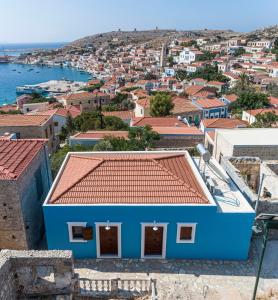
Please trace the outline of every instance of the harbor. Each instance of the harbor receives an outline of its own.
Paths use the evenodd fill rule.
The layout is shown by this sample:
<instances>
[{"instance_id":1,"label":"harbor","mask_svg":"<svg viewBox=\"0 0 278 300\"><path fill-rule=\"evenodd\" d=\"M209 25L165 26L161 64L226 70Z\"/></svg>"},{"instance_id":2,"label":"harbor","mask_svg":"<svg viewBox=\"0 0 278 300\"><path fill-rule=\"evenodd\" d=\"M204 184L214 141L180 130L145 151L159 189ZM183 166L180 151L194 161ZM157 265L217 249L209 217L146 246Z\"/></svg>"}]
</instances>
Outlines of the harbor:
<instances>
[{"instance_id":1,"label":"harbor","mask_svg":"<svg viewBox=\"0 0 278 300\"><path fill-rule=\"evenodd\" d=\"M44 82L39 84L18 86L16 89L16 93L19 95L24 94L32 94L34 93L46 96L55 96L67 93L77 92L84 88L86 84L85 82L74 81L64 80L49 80L51 81Z\"/></svg>"},{"instance_id":2,"label":"harbor","mask_svg":"<svg viewBox=\"0 0 278 300\"><path fill-rule=\"evenodd\" d=\"M33 65L29 65L10 63L0 63L0 105L14 103L17 96L17 87L22 87L26 85L36 85L47 82L51 80L61 80L66 81L65 88L69 82L73 81L82 82L86 82L91 79L91 74L77 69L68 67L50 67Z\"/></svg>"}]
</instances>

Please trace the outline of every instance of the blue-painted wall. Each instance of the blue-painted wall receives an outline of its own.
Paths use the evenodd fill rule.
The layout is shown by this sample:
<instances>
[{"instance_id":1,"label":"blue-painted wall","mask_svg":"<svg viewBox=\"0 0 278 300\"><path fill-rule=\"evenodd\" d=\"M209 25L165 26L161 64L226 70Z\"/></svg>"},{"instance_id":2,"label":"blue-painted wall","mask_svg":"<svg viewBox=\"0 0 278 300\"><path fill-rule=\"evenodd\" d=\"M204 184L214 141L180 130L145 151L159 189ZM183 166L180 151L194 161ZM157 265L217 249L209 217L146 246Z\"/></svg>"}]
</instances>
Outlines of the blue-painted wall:
<instances>
[{"instance_id":1,"label":"blue-painted wall","mask_svg":"<svg viewBox=\"0 0 278 300\"><path fill-rule=\"evenodd\" d=\"M254 217L254 213L224 213L218 212L216 206L107 206L60 206L50 205L44 207L44 213L47 236L48 249L67 249L72 250L76 258L96 258L96 231L95 222L122 222L122 258L141 258L141 222L151 223L155 220L158 223L168 223L167 233L166 258L201 259L227 259L242 260L247 259ZM94 239L85 243L70 243L69 238L67 222L87 222L89 226L93 226L94 230L93 234ZM177 227L177 223L198 223L196 229L195 243L180 244L176 243Z\"/></svg>"},{"instance_id":2,"label":"blue-painted wall","mask_svg":"<svg viewBox=\"0 0 278 300\"><path fill-rule=\"evenodd\" d=\"M93 146L99 142L100 141L102 140L88 139L79 139L69 138L69 146L73 146L80 145L87 147Z\"/></svg>"}]
</instances>

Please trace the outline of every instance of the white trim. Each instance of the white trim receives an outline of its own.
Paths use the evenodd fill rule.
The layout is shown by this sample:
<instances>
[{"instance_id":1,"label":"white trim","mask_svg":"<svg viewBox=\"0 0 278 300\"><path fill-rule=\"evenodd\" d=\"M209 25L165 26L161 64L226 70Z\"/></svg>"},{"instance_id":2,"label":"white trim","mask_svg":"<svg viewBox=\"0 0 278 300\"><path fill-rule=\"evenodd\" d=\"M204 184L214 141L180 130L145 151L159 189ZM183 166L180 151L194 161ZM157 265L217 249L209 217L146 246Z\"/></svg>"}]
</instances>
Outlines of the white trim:
<instances>
[{"instance_id":1,"label":"white trim","mask_svg":"<svg viewBox=\"0 0 278 300\"><path fill-rule=\"evenodd\" d=\"M97 258L121 258L122 254L121 239L121 224L123 223L117 222L109 222L109 226L116 226L118 230L118 255L101 255L100 250L100 242L99 227L106 226L107 226L107 222L95 222L96 230L96 242Z\"/></svg>"},{"instance_id":2,"label":"white trim","mask_svg":"<svg viewBox=\"0 0 278 300\"><path fill-rule=\"evenodd\" d=\"M157 223L151 222L153 223L141 223L141 258L144 259L150 258L151 259L165 259L166 255L167 236L167 227L168 223ZM152 227L154 226L163 227L163 233L162 250L162 254L161 256L151 255L144 255L145 245L145 227Z\"/></svg>"},{"instance_id":3,"label":"white trim","mask_svg":"<svg viewBox=\"0 0 278 300\"><path fill-rule=\"evenodd\" d=\"M176 243L195 243L196 227L197 223L177 223L177 230ZM192 227L192 233L191 240L181 240L180 237L180 233L181 227Z\"/></svg>"},{"instance_id":4,"label":"white trim","mask_svg":"<svg viewBox=\"0 0 278 300\"><path fill-rule=\"evenodd\" d=\"M73 226L77 226L86 227L87 223L88 222L67 222L68 226L69 240L69 242L73 243L77 243L81 242L82 243L87 242L87 240L81 239L75 239L73 238L72 229Z\"/></svg>"}]
</instances>

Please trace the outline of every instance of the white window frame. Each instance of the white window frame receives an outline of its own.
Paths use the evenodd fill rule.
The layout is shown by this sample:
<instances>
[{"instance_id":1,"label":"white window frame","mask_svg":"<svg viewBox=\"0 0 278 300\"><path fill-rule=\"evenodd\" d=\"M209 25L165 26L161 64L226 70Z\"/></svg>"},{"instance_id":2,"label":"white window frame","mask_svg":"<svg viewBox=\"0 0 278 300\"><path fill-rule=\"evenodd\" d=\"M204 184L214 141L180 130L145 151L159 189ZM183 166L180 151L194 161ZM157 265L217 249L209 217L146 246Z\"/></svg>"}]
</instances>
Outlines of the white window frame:
<instances>
[{"instance_id":1,"label":"white window frame","mask_svg":"<svg viewBox=\"0 0 278 300\"><path fill-rule=\"evenodd\" d=\"M118 255L101 255L100 250L100 239L99 228L107 226L108 223L106 222L97 222L95 223L96 229L96 242L97 258L120 258L122 257L122 253L121 236L121 227L122 223L118 222L109 222L109 226L116 226L118 230Z\"/></svg>"},{"instance_id":2,"label":"white window frame","mask_svg":"<svg viewBox=\"0 0 278 300\"><path fill-rule=\"evenodd\" d=\"M141 259L165 259L166 255L167 237L167 229L168 223L156 223L152 222L154 223L141 223ZM163 227L163 232L162 251L162 255L144 255L145 245L145 227L155 227L153 226L162 227Z\"/></svg>"},{"instance_id":3,"label":"white window frame","mask_svg":"<svg viewBox=\"0 0 278 300\"><path fill-rule=\"evenodd\" d=\"M177 230L176 243L195 243L196 228L197 224L198 223L177 223ZM182 240L180 239L180 235L181 227L192 227L192 236L191 240Z\"/></svg>"},{"instance_id":4,"label":"white window frame","mask_svg":"<svg viewBox=\"0 0 278 300\"><path fill-rule=\"evenodd\" d=\"M85 227L87 226L87 222L67 222L68 228L69 238L69 242L74 243L82 243L87 242L87 240L81 239L77 239L73 238L72 229L72 227L76 226Z\"/></svg>"}]
</instances>

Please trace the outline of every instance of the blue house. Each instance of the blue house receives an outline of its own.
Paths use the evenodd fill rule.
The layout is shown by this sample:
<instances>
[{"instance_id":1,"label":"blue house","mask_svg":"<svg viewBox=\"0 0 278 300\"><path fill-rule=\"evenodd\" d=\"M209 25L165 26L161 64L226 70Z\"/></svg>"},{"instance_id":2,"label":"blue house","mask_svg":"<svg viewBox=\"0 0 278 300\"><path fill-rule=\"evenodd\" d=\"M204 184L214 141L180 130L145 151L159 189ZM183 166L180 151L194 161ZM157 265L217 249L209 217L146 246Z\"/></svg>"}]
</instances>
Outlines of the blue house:
<instances>
[{"instance_id":1,"label":"blue house","mask_svg":"<svg viewBox=\"0 0 278 300\"><path fill-rule=\"evenodd\" d=\"M209 191L195 163L186 151L177 152L153 151L151 152L105 152L69 153L66 158L46 199L43 207L48 245L48 249L71 249L76 258L125 258L192 259L229 259L240 260L247 259L254 217L254 211L230 180L221 180L206 167L206 176L212 176L218 185L213 194ZM219 172L227 176L217 162L213 160L214 168L219 168Z\"/></svg>"},{"instance_id":2,"label":"blue house","mask_svg":"<svg viewBox=\"0 0 278 300\"><path fill-rule=\"evenodd\" d=\"M226 118L228 115L228 105L220 100L216 98L205 98L207 99L203 99L193 100L193 102L198 108L202 109L203 113L203 119L216 118Z\"/></svg>"}]
</instances>

